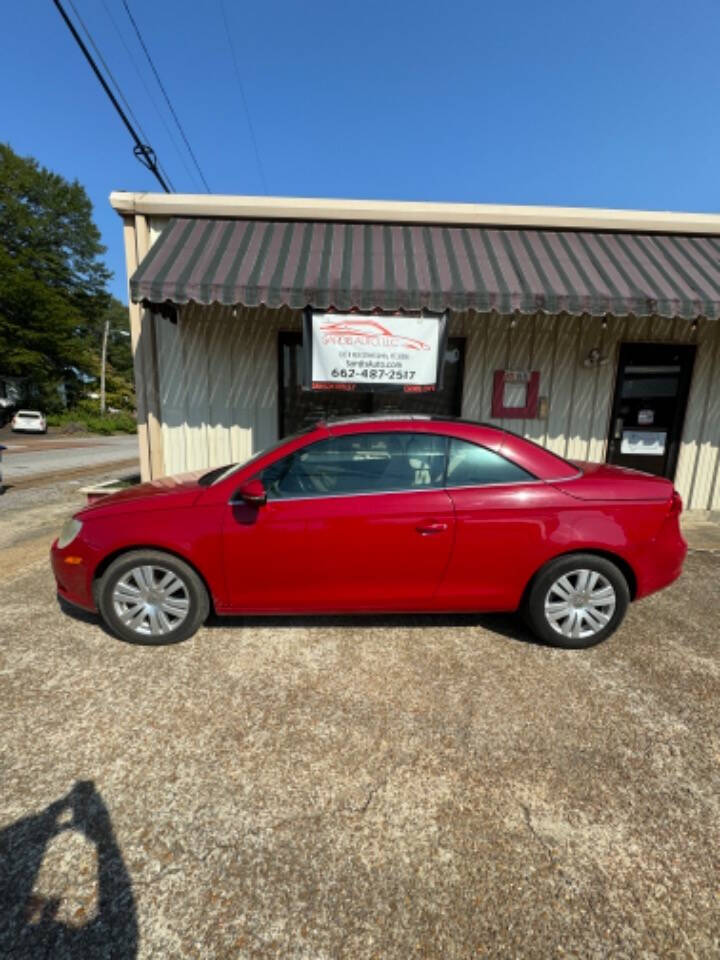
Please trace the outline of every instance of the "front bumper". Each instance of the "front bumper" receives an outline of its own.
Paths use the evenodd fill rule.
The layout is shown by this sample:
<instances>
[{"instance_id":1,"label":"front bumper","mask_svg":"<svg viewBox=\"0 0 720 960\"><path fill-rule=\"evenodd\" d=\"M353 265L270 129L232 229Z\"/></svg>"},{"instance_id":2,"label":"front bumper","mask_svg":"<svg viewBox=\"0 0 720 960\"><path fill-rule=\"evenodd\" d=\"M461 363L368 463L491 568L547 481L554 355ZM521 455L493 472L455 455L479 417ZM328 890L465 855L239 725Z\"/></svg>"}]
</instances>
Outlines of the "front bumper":
<instances>
[{"instance_id":1,"label":"front bumper","mask_svg":"<svg viewBox=\"0 0 720 960\"><path fill-rule=\"evenodd\" d=\"M58 548L56 539L53 543L50 552L51 565L56 582L58 595L71 604L91 612L97 612L92 586L93 582L94 560L80 540L76 539L63 549ZM68 558L74 558L69 563Z\"/></svg>"}]
</instances>

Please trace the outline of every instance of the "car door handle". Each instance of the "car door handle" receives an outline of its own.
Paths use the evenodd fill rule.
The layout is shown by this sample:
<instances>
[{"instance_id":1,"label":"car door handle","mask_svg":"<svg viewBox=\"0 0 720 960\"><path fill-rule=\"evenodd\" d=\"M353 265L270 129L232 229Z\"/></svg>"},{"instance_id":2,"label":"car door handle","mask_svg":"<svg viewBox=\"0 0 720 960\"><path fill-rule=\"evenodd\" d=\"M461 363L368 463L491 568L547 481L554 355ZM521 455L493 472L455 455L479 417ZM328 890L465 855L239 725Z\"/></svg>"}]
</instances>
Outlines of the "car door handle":
<instances>
[{"instance_id":1,"label":"car door handle","mask_svg":"<svg viewBox=\"0 0 720 960\"><path fill-rule=\"evenodd\" d=\"M448 529L448 524L444 522L429 522L431 523L421 524L416 527L417 532L424 535L442 533Z\"/></svg>"}]
</instances>

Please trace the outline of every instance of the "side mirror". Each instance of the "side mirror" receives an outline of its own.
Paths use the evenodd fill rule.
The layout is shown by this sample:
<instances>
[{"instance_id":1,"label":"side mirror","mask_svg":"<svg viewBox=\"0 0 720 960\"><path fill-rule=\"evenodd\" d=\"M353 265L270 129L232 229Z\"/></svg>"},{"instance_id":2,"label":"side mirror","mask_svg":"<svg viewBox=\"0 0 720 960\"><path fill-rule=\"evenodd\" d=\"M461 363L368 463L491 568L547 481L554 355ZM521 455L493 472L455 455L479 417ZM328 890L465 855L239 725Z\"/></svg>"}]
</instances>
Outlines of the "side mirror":
<instances>
[{"instance_id":1,"label":"side mirror","mask_svg":"<svg viewBox=\"0 0 720 960\"><path fill-rule=\"evenodd\" d=\"M254 479L249 481L237 491L236 496L243 500L250 506L259 507L265 504L267 500L267 494L264 486L261 480Z\"/></svg>"}]
</instances>

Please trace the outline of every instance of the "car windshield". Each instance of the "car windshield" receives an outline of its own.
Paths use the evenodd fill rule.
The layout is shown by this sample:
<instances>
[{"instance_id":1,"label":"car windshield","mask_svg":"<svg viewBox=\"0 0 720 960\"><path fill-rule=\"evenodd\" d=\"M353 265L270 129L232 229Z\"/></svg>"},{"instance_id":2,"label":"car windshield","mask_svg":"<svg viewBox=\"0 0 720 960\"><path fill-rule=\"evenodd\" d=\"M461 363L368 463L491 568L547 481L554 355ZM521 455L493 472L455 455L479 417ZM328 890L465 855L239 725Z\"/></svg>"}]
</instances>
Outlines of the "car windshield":
<instances>
[{"instance_id":1,"label":"car windshield","mask_svg":"<svg viewBox=\"0 0 720 960\"><path fill-rule=\"evenodd\" d=\"M241 469L246 467L263 457L286 445L288 443L300 437L313 431L315 426L284 438L275 443L259 451L247 460L214 468L201 476L197 482L202 486L210 486L215 484Z\"/></svg>"},{"instance_id":2,"label":"car windshield","mask_svg":"<svg viewBox=\"0 0 720 960\"><path fill-rule=\"evenodd\" d=\"M34 419L40 419L41 415L40 413L29 411L19 411L18 415L25 418Z\"/></svg>"}]
</instances>

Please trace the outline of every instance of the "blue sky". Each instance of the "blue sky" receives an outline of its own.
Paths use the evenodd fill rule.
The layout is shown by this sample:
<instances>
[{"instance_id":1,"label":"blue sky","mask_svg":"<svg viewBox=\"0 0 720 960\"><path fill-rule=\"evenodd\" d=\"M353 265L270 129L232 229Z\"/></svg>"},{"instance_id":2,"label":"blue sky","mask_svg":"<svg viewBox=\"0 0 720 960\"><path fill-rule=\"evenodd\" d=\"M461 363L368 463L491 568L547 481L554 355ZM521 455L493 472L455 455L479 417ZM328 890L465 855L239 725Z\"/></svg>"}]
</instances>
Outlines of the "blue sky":
<instances>
[{"instance_id":1,"label":"blue sky","mask_svg":"<svg viewBox=\"0 0 720 960\"><path fill-rule=\"evenodd\" d=\"M259 172L223 23L221 0L128 0L211 189L221 193L264 193L286 195L579 205L698 211L720 210L717 41L720 37L720 4L715 0L605 0L601 3L461 0L364 0L354 3L325 0L266 0L254 3L224 0L263 170ZM91 195L114 275L113 292L127 300L120 222L106 200L112 189L153 190L156 183L132 156L132 143L50 0L25 0L5 5L0 134L18 152L35 156L43 165L83 183ZM119 0L73 0L179 192L202 192Z\"/></svg>"}]
</instances>

